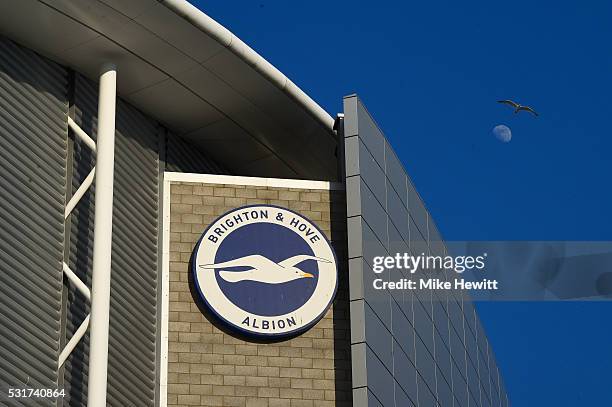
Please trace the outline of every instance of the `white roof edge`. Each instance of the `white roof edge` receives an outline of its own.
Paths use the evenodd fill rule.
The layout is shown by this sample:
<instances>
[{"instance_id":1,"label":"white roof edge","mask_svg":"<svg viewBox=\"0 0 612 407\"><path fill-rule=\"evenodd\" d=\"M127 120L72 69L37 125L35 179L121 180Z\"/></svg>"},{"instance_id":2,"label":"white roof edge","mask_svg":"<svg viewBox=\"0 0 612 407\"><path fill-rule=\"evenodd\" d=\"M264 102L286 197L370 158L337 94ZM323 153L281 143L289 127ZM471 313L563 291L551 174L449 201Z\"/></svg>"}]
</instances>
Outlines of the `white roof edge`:
<instances>
[{"instance_id":1,"label":"white roof edge","mask_svg":"<svg viewBox=\"0 0 612 407\"><path fill-rule=\"evenodd\" d=\"M333 133L334 118L319 105L309 96L269 62L227 29L186 0L161 0L160 2L171 10L214 39L243 60L299 104L328 130Z\"/></svg>"},{"instance_id":2,"label":"white roof edge","mask_svg":"<svg viewBox=\"0 0 612 407\"><path fill-rule=\"evenodd\" d=\"M181 182L206 183L230 185L241 185L282 188L296 188L326 190L345 190L344 183L325 181L278 178L225 175L172 172L166 171L164 174L164 180L170 182Z\"/></svg>"}]
</instances>

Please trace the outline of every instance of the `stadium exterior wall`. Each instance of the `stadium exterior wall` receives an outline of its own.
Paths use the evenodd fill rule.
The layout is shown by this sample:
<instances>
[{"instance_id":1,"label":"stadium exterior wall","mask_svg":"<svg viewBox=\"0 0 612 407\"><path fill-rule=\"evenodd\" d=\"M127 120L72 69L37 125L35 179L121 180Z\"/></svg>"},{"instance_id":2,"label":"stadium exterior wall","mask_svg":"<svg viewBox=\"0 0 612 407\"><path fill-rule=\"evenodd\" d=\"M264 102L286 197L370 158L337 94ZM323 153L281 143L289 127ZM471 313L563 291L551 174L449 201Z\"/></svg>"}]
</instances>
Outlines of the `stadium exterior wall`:
<instances>
[{"instance_id":1,"label":"stadium exterior wall","mask_svg":"<svg viewBox=\"0 0 612 407\"><path fill-rule=\"evenodd\" d=\"M393 256L398 253L446 255L446 248L434 222L390 144L358 97L353 95L344 98L344 130L348 244L351 310L351 339L353 399L355 406L507 406L508 401L491 348L471 302L450 294L442 296L430 290L414 292L410 290L374 290L373 278L381 278L385 281L397 281L400 276L391 276L392 270L376 276L372 271L372 259L377 256Z\"/></svg>"},{"instance_id":2,"label":"stadium exterior wall","mask_svg":"<svg viewBox=\"0 0 612 407\"><path fill-rule=\"evenodd\" d=\"M167 385L167 406L174 406L187 404L228 406L233 405L279 406L292 405L315 406L351 406L351 381L349 315L344 192L340 185L323 182L261 178L166 173L166 207L170 209L165 218L165 226L169 249L163 265L168 280L167 311L163 313L168 322L167 341L167 353L162 351L161 360L167 359L167 372L161 386ZM212 315L197 297L190 269L194 247L205 229L219 216L235 208L258 204L274 205L293 210L313 221L332 242L338 261L338 288L334 302L323 318L305 333L294 338L272 341L249 339L230 331Z\"/></svg>"},{"instance_id":3,"label":"stadium exterior wall","mask_svg":"<svg viewBox=\"0 0 612 407\"><path fill-rule=\"evenodd\" d=\"M89 287L91 276L93 237L93 186L84 196L64 223L64 206L95 164L94 154L68 130L68 115L95 140L97 113L97 84L5 38L0 38L0 140L3 156L0 183L2 198L0 245L2 293L0 349L0 391L5 398L8 388L25 383L34 388L65 388L66 396L56 404L79 406L84 404L87 396L88 334L84 336L60 370L57 365L58 354L90 311L88 302L62 275L63 260ZM158 376L159 316L158 296L160 229L163 170L225 173L222 167L185 141L174 136L158 122L119 99L117 106L115 162L115 186L110 325L108 400L109 405L154 405L158 396ZM55 399L39 399L42 405L56 405Z\"/></svg>"},{"instance_id":4,"label":"stadium exterior wall","mask_svg":"<svg viewBox=\"0 0 612 407\"><path fill-rule=\"evenodd\" d=\"M67 184L66 163L68 151L66 115L68 111L67 87L68 77L66 69L4 39L0 43L0 221L2 225L0 229L0 325L2 330L0 337L0 392L6 395L8 386L28 382L39 387L57 387L57 361L60 351L62 316L62 263L64 256L64 210L66 199L65 193Z\"/></svg>"},{"instance_id":5,"label":"stadium exterior wall","mask_svg":"<svg viewBox=\"0 0 612 407\"><path fill-rule=\"evenodd\" d=\"M445 247L435 225L394 151L358 97L344 98L344 117L335 123L344 145L338 152L338 167L343 174L344 188L329 194L307 186L263 185L244 184L244 177L225 182L206 180L195 186L175 180L169 192L166 173L230 174L223 165L209 158L205 151L176 136L162 124L120 99L117 104L113 243L107 403L114 406L200 403L251 402L268 407L275 405L436 406L505 406L509 404L493 353L472 304L459 298L390 293L371 290L371 257L401 252L444 253ZM91 282L94 191L90 189L65 221L65 206L95 164L95 156L68 127L68 116L96 140L97 85L81 75L5 38L0 40L0 220L0 323L0 403L4 405L8 387L63 388L67 395L59 399L10 400L18 405L84 405L87 396L88 336L84 337L62 367L56 364L61 350L89 313L88 302L63 275L63 261L89 286ZM186 265L197 234L219 211L254 202L272 203L302 211L331 235L340 256L340 284L336 301L326 317L304 335L278 343L259 343L228 333L202 313L190 293ZM162 276L163 238L172 242L168 254L174 263L167 276ZM171 309L162 312L166 289ZM165 194L176 205L163 208ZM164 234L163 221L170 218L170 228ZM184 317L171 307L185 307ZM249 387L247 377L258 379ZM222 383L212 376L223 375Z\"/></svg>"}]
</instances>

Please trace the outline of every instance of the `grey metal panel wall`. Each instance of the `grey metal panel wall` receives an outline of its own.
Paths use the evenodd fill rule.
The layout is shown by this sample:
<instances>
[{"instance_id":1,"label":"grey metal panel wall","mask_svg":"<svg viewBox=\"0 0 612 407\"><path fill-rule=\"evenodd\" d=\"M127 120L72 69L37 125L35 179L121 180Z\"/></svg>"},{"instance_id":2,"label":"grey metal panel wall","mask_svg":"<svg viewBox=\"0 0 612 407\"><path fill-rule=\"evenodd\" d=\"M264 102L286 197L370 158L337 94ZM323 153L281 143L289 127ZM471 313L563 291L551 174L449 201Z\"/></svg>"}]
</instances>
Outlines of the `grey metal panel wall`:
<instances>
[{"instance_id":1,"label":"grey metal panel wall","mask_svg":"<svg viewBox=\"0 0 612 407\"><path fill-rule=\"evenodd\" d=\"M0 38L0 225L0 365L0 405L56 405L53 399L4 399L8 387L57 388L57 360L59 354L63 255L67 141L67 70L4 38Z\"/></svg>"},{"instance_id":2,"label":"grey metal panel wall","mask_svg":"<svg viewBox=\"0 0 612 407\"><path fill-rule=\"evenodd\" d=\"M454 296L442 297L432 293L395 290L391 292L375 291L372 286L374 275L371 266L373 256L387 256L400 252L444 254L445 247L432 219L389 143L356 95L344 98L345 173L346 180L351 308L351 336L354 404L358 407L364 406L405 407L412 406L506 406L508 402L492 352L472 304ZM376 277L388 280L392 277L386 272ZM403 276L392 276L396 280Z\"/></svg>"},{"instance_id":3,"label":"grey metal panel wall","mask_svg":"<svg viewBox=\"0 0 612 407\"><path fill-rule=\"evenodd\" d=\"M108 404L115 406L138 405L154 405L156 378L157 302L158 278L158 239L159 171L158 146L160 130L156 122L146 117L128 104L118 101L116 128L112 264L109 354ZM90 286L92 265L94 190L87 193L75 209L72 221L70 260L72 269ZM85 403L87 395L88 339L87 335L68 360L66 366L67 404L77 406ZM97 115L97 85L77 74L75 96L76 122L95 139ZM70 288L66 330L72 335L89 311L88 303L74 290ZM80 184L94 164L93 156L82 143L75 141L73 190Z\"/></svg>"},{"instance_id":4,"label":"grey metal panel wall","mask_svg":"<svg viewBox=\"0 0 612 407\"><path fill-rule=\"evenodd\" d=\"M168 133L166 139L166 165L165 170L172 172L200 173L217 174L230 174L223 167L215 162L188 141L172 134Z\"/></svg>"}]
</instances>

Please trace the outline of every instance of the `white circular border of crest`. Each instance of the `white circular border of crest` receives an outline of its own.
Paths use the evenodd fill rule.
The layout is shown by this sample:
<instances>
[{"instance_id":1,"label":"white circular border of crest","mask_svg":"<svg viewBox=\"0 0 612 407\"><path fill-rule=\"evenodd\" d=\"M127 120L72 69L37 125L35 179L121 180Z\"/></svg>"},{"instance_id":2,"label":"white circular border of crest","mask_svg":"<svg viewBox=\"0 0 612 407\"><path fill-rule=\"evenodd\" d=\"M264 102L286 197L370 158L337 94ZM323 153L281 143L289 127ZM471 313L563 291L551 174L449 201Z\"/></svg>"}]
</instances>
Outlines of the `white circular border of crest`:
<instances>
[{"instance_id":1,"label":"white circular border of crest","mask_svg":"<svg viewBox=\"0 0 612 407\"><path fill-rule=\"evenodd\" d=\"M243 333L269 337L295 334L305 331L321 319L333 301L337 288L337 260L334 251L323 232L309 220L300 214L282 207L271 205L251 205L234 209L222 215L206 228L196 246L196 250L193 262L194 282L201 297L214 314L233 328ZM221 290L215 276L215 270L200 269L198 265L207 264L214 264L216 253L224 239L234 231L247 225L255 223L267 223L276 224L287 228L298 234L309 245L315 256L330 260L331 263L318 262L319 276L315 290L309 299L299 308L286 314L271 317L257 315L241 309L230 301ZM259 211L263 209L272 212L267 219L251 219L244 221L229 233L225 233L214 243L207 239L208 232L225 223L228 218L232 218L239 211ZM246 316L260 320L282 320L291 316L295 316L296 326L272 329L255 328L251 326L245 327L242 324ZM320 234L320 239L314 242L301 236L289 223L290 218L295 218L311 227ZM280 212L283 216L284 221L279 221L276 217Z\"/></svg>"}]
</instances>

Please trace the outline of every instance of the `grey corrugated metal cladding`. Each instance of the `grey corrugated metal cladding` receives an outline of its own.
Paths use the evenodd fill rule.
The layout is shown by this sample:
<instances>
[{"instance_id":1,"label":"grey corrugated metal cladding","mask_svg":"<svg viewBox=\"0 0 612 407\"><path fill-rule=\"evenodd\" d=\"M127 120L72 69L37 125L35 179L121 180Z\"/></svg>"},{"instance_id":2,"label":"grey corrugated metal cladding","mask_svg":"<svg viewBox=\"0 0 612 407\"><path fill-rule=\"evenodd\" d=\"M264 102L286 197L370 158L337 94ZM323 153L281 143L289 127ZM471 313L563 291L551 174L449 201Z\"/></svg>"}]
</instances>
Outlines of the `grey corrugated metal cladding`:
<instances>
[{"instance_id":1,"label":"grey corrugated metal cladding","mask_svg":"<svg viewBox=\"0 0 612 407\"><path fill-rule=\"evenodd\" d=\"M67 70L5 39L0 39L0 275L0 404L4 405L8 387L56 388L57 384L57 359L59 354L60 334L64 224L63 214L65 203L67 141Z\"/></svg>"},{"instance_id":2,"label":"grey corrugated metal cladding","mask_svg":"<svg viewBox=\"0 0 612 407\"><path fill-rule=\"evenodd\" d=\"M0 405L85 405L87 396L89 337L85 336L60 371L57 362L60 350L89 313L89 303L62 277L63 258L81 279L90 287L93 247L94 207L93 186L77 205L65 224L64 217L66 201L78 187L95 164L95 156L83 143L69 135L67 123L68 113L95 141L97 114L97 84L0 36L0 395ZM159 256L162 175L164 167L174 171L223 173L222 167L187 142L172 136L161 124L119 99L117 106L116 129L110 327L109 350L108 404L114 406L154 406L157 401L159 317L159 277L161 268ZM8 387L25 387L37 388L66 388L64 399L39 399L4 400Z\"/></svg>"}]
</instances>

